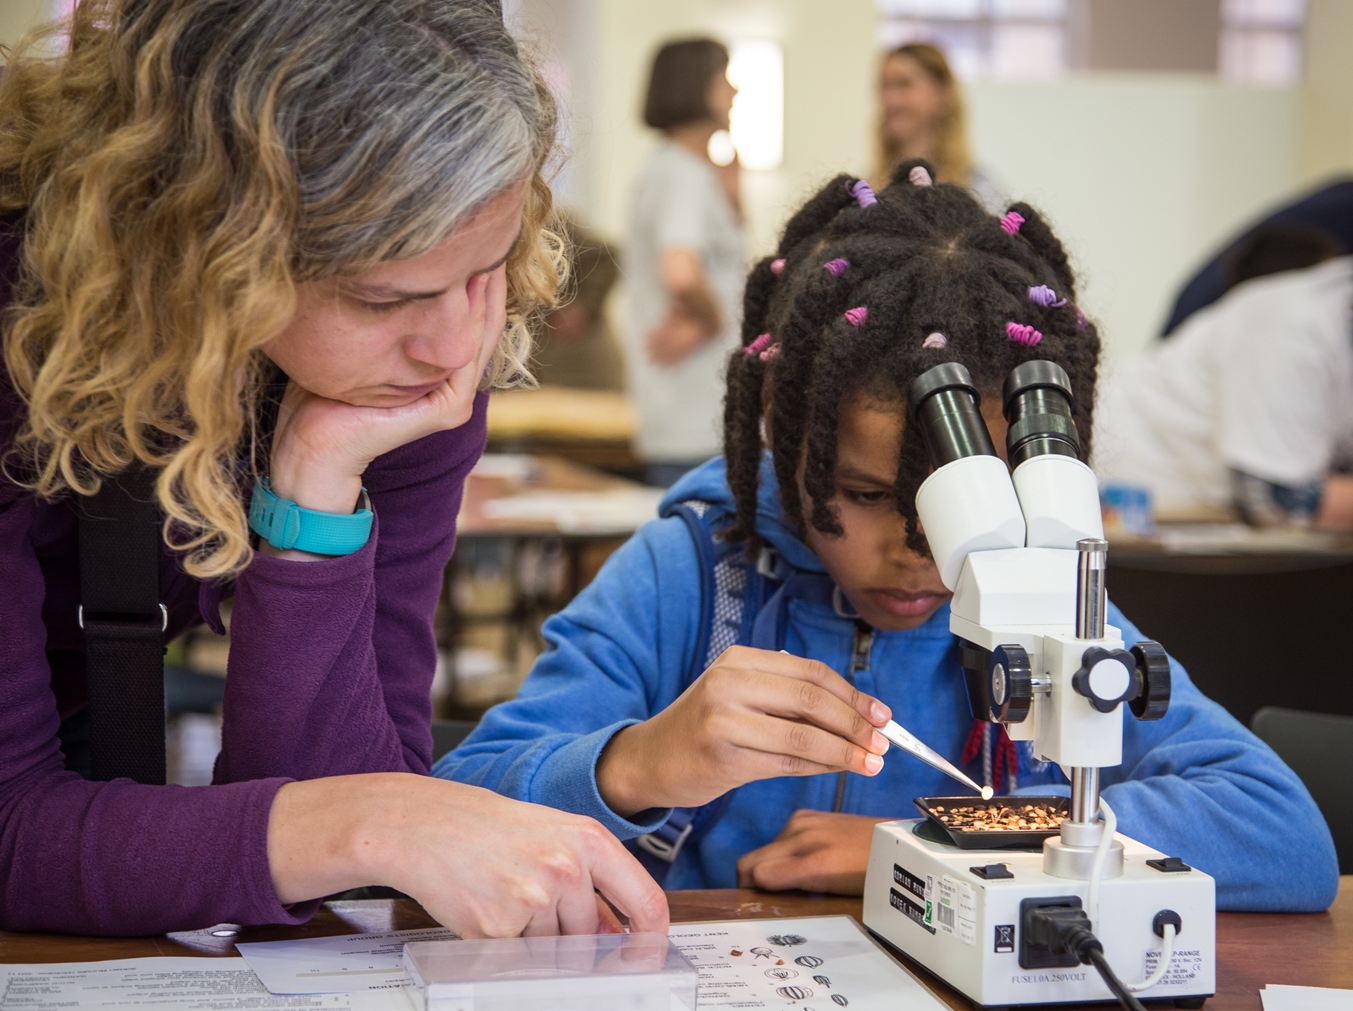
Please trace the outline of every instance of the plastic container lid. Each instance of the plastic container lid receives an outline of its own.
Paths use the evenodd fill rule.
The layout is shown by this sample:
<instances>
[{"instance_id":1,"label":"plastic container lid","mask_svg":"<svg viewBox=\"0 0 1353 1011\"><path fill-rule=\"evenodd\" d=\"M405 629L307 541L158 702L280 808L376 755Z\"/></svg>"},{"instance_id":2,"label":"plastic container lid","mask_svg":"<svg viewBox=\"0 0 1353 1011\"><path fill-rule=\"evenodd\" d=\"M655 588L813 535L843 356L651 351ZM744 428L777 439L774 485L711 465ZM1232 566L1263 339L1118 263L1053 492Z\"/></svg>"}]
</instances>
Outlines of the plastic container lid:
<instances>
[{"instance_id":1,"label":"plastic container lid","mask_svg":"<svg viewBox=\"0 0 1353 1011\"><path fill-rule=\"evenodd\" d=\"M404 961L414 983L408 992L415 1006L426 1011L538 1011L546 1007L560 1011L592 1011L602 1008L630 1011L684 1011L695 1008L698 970L664 934L649 933L414 942L405 945Z\"/></svg>"}]
</instances>

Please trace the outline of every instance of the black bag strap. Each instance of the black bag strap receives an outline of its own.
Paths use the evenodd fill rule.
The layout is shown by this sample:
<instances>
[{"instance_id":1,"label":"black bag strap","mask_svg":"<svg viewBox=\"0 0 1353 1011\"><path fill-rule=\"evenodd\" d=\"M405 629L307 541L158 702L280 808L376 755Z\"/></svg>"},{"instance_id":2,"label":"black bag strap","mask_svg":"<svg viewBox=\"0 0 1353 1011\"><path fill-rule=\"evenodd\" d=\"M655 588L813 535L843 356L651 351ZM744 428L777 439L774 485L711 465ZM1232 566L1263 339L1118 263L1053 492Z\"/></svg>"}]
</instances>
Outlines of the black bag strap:
<instances>
[{"instance_id":1,"label":"black bag strap","mask_svg":"<svg viewBox=\"0 0 1353 1011\"><path fill-rule=\"evenodd\" d=\"M154 489L155 473L137 461L116 477L105 478L97 495L80 498L79 533L81 596L79 619L85 640L93 780L128 778L144 784L165 783L165 730L163 664L167 612L160 601L159 573L161 520Z\"/></svg>"}]
</instances>

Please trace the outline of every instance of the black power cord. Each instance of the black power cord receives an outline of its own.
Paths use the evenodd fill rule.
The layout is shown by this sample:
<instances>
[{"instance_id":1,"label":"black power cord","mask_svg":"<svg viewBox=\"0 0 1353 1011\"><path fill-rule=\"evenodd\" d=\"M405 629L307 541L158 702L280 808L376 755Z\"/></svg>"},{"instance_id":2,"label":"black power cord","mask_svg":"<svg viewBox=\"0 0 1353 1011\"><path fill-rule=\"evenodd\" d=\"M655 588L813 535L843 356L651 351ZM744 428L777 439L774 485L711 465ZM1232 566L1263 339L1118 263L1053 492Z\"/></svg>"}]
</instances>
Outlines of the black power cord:
<instances>
[{"instance_id":1,"label":"black power cord","mask_svg":"<svg viewBox=\"0 0 1353 1011\"><path fill-rule=\"evenodd\" d=\"M1052 906L1032 910L1028 922L1029 941L1055 954L1074 956L1083 964L1093 965L1111 991L1127 1011L1145 1011L1144 1007L1115 974L1104 956L1102 944L1090 930L1090 921L1082 909L1069 906Z\"/></svg>"}]
</instances>

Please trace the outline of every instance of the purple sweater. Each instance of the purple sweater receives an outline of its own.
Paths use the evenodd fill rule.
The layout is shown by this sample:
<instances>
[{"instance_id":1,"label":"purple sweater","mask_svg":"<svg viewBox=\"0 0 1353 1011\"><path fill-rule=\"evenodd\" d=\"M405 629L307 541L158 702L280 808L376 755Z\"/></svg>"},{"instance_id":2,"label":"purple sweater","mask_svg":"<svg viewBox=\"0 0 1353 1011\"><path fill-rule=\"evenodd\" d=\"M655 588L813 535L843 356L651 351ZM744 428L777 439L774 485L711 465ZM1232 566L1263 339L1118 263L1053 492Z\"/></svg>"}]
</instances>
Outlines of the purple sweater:
<instances>
[{"instance_id":1,"label":"purple sweater","mask_svg":"<svg viewBox=\"0 0 1353 1011\"><path fill-rule=\"evenodd\" d=\"M484 450L487 394L480 395L467 425L411 443L376 460L363 476L378 522L366 547L349 556L321 562L286 561L259 554L231 586L201 583L184 573L173 553L161 547L161 595L170 612L169 636L202 621L221 632L218 607L223 591L234 596L222 750L211 787L145 786L127 780L93 783L65 770L57 734L59 721L84 703L83 642L76 621L79 582L76 514L70 497L43 501L0 476L0 928L114 935L148 934L227 923L302 923L316 910L315 901L284 908L274 892L265 848L273 794L290 780L379 771L428 772L430 760L430 685L436 661L432 617L452 548L464 477ZM0 367L0 457L9 450L24 410ZM0 221L0 308L9 300L19 242L13 225Z\"/></svg>"}]
</instances>

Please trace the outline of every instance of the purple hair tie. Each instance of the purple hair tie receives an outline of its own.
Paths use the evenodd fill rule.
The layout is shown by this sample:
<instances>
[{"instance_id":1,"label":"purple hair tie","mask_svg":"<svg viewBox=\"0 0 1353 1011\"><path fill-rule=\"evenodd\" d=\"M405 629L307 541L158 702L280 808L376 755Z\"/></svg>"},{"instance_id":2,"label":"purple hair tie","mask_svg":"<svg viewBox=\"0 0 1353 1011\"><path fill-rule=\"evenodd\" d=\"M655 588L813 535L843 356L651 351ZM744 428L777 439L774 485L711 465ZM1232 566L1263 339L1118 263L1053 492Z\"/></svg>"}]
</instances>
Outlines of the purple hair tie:
<instances>
[{"instance_id":1,"label":"purple hair tie","mask_svg":"<svg viewBox=\"0 0 1353 1011\"><path fill-rule=\"evenodd\" d=\"M877 197L868 182L864 180L858 180L852 184L848 184L847 189L856 200L861 209L865 209L877 203Z\"/></svg>"},{"instance_id":2,"label":"purple hair tie","mask_svg":"<svg viewBox=\"0 0 1353 1011\"><path fill-rule=\"evenodd\" d=\"M778 258L771 261L769 268L772 274L777 276L782 274L785 267L786 262L784 258Z\"/></svg>"},{"instance_id":3,"label":"purple hair tie","mask_svg":"<svg viewBox=\"0 0 1353 1011\"><path fill-rule=\"evenodd\" d=\"M781 350L781 344L778 341L759 353L759 359L764 362L769 362L779 354Z\"/></svg>"},{"instance_id":4,"label":"purple hair tie","mask_svg":"<svg viewBox=\"0 0 1353 1011\"><path fill-rule=\"evenodd\" d=\"M1056 292L1045 284L1028 288L1028 296L1031 301L1045 307L1059 307L1067 304L1067 298L1058 299Z\"/></svg>"},{"instance_id":5,"label":"purple hair tie","mask_svg":"<svg viewBox=\"0 0 1353 1011\"><path fill-rule=\"evenodd\" d=\"M868 311L866 307L861 306L846 310L844 314L845 319L853 326L858 328L868 319Z\"/></svg>"},{"instance_id":6,"label":"purple hair tie","mask_svg":"<svg viewBox=\"0 0 1353 1011\"><path fill-rule=\"evenodd\" d=\"M743 348L743 355L749 356L763 351L771 342L771 333L763 333L747 346Z\"/></svg>"},{"instance_id":7,"label":"purple hair tie","mask_svg":"<svg viewBox=\"0 0 1353 1011\"><path fill-rule=\"evenodd\" d=\"M1007 336L1012 341L1030 347L1036 346L1042 339L1043 335L1032 326L1019 324L1014 322L1008 322L1006 329Z\"/></svg>"},{"instance_id":8,"label":"purple hair tie","mask_svg":"<svg viewBox=\"0 0 1353 1011\"><path fill-rule=\"evenodd\" d=\"M843 258L835 258L823 264L823 268L834 277L840 277L850 266L849 261Z\"/></svg>"},{"instance_id":9,"label":"purple hair tie","mask_svg":"<svg viewBox=\"0 0 1353 1011\"><path fill-rule=\"evenodd\" d=\"M1080 309L1079 307L1076 307L1077 323L1077 328L1081 330L1086 329L1089 325L1089 320Z\"/></svg>"},{"instance_id":10,"label":"purple hair tie","mask_svg":"<svg viewBox=\"0 0 1353 1011\"><path fill-rule=\"evenodd\" d=\"M947 339L944 334L937 332L932 332L923 341L923 348L930 349L944 349L947 345Z\"/></svg>"},{"instance_id":11,"label":"purple hair tie","mask_svg":"<svg viewBox=\"0 0 1353 1011\"><path fill-rule=\"evenodd\" d=\"M924 166L917 165L910 169L908 174L908 178L911 184L917 187L926 187L932 185L933 180L930 174Z\"/></svg>"},{"instance_id":12,"label":"purple hair tie","mask_svg":"<svg viewBox=\"0 0 1353 1011\"><path fill-rule=\"evenodd\" d=\"M1026 219L1017 212L1011 210L999 222L1000 228L1012 236L1019 232L1020 228Z\"/></svg>"}]
</instances>

